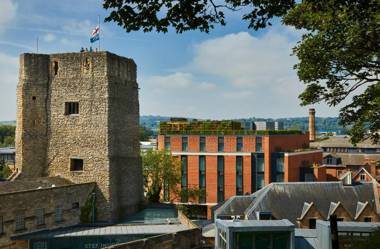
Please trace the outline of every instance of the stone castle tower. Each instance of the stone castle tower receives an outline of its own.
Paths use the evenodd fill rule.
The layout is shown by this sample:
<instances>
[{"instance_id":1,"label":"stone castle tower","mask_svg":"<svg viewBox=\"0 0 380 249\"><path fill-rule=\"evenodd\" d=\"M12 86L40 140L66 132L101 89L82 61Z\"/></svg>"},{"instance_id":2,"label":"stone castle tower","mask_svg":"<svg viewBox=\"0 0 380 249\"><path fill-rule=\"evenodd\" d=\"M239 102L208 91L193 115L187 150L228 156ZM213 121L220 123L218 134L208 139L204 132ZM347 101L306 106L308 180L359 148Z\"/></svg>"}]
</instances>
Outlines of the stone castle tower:
<instances>
[{"instance_id":1,"label":"stone castle tower","mask_svg":"<svg viewBox=\"0 0 380 249\"><path fill-rule=\"evenodd\" d=\"M17 90L16 166L21 173L20 178L30 178L46 176L60 176L70 180L75 183L97 182L97 205L98 221L115 221L136 211L142 196L142 172L139 147L139 114L138 85L136 81L136 65L133 60L122 57L106 52L84 53L69 53L45 55L41 54L24 54L20 56L20 65L19 82Z\"/></svg>"}]
</instances>

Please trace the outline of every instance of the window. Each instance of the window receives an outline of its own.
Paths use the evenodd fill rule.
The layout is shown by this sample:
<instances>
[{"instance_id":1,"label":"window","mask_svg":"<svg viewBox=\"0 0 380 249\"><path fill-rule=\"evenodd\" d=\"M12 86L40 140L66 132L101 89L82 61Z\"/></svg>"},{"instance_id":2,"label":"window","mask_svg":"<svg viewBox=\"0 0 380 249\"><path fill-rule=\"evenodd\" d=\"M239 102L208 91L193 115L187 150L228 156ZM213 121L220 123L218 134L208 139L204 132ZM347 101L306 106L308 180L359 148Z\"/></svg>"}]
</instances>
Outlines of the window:
<instances>
[{"instance_id":1,"label":"window","mask_svg":"<svg viewBox=\"0 0 380 249\"><path fill-rule=\"evenodd\" d=\"M262 174L258 174L257 176L256 189L258 190L264 187L264 175Z\"/></svg>"},{"instance_id":2,"label":"window","mask_svg":"<svg viewBox=\"0 0 380 249\"><path fill-rule=\"evenodd\" d=\"M182 151L186 152L188 149L188 137L182 137Z\"/></svg>"},{"instance_id":3,"label":"window","mask_svg":"<svg viewBox=\"0 0 380 249\"><path fill-rule=\"evenodd\" d=\"M337 220L337 222L341 222L345 220L344 219L343 217L338 217Z\"/></svg>"},{"instance_id":4,"label":"window","mask_svg":"<svg viewBox=\"0 0 380 249\"><path fill-rule=\"evenodd\" d=\"M237 152L241 152L243 147L243 138L239 136L236 141L237 142L236 147Z\"/></svg>"},{"instance_id":5,"label":"window","mask_svg":"<svg viewBox=\"0 0 380 249\"><path fill-rule=\"evenodd\" d=\"M224 137L218 137L218 152L223 152L224 150Z\"/></svg>"},{"instance_id":6,"label":"window","mask_svg":"<svg viewBox=\"0 0 380 249\"><path fill-rule=\"evenodd\" d=\"M23 214L18 214L20 215L16 215L15 220L15 230L17 231L24 230L25 228L25 218Z\"/></svg>"},{"instance_id":7,"label":"window","mask_svg":"<svg viewBox=\"0 0 380 249\"><path fill-rule=\"evenodd\" d=\"M204 152L205 150L206 144L206 140L204 136L201 136L200 139L200 152Z\"/></svg>"},{"instance_id":8,"label":"window","mask_svg":"<svg viewBox=\"0 0 380 249\"><path fill-rule=\"evenodd\" d=\"M55 210L55 222L57 223L62 222L62 207L58 206L57 206Z\"/></svg>"},{"instance_id":9,"label":"window","mask_svg":"<svg viewBox=\"0 0 380 249\"><path fill-rule=\"evenodd\" d=\"M199 156L199 189L201 190L205 190L206 188L206 167L205 156ZM202 195L202 198L199 199L199 203L204 203L205 201L205 200Z\"/></svg>"},{"instance_id":10,"label":"window","mask_svg":"<svg viewBox=\"0 0 380 249\"><path fill-rule=\"evenodd\" d=\"M45 210L42 208L38 208L40 209L37 209L35 214L36 216L36 224L37 226L44 225L45 223Z\"/></svg>"},{"instance_id":11,"label":"window","mask_svg":"<svg viewBox=\"0 0 380 249\"><path fill-rule=\"evenodd\" d=\"M54 75L57 75L58 71L58 62L56 61L54 61L53 66L54 71Z\"/></svg>"},{"instance_id":12,"label":"window","mask_svg":"<svg viewBox=\"0 0 380 249\"><path fill-rule=\"evenodd\" d=\"M314 218L310 218L309 221L309 229L315 229L316 227L316 219Z\"/></svg>"},{"instance_id":13,"label":"window","mask_svg":"<svg viewBox=\"0 0 380 249\"><path fill-rule=\"evenodd\" d=\"M169 136L165 136L164 139L164 144L165 150L170 150L170 137Z\"/></svg>"},{"instance_id":14,"label":"window","mask_svg":"<svg viewBox=\"0 0 380 249\"><path fill-rule=\"evenodd\" d=\"M3 220L3 216L0 216L0 235L4 233L4 229L3 222L4 224Z\"/></svg>"},{"instance_id":15,"label":"window","mask_svg":"<svg viewBox=\"0 0 380 249\"><path fill-rule=\"evenodd\" d=\"M76 202L72 203L72 209L78 209L79 207L79 202Z\"/></svg>"},{"instance_id":16,"label":"window","mask_svg":"<svg viewBox=\"0 0 380 249\"><path fill-rule=\"evenodd\" d=\"M236 159L236 195L242 195L243 193L243 159L241 156L237 156Z\"/></svg>"},{"instance_id":17,"label":"window","mask_svg":"<svg viewBox=\"0 0 380 249\"><path fill-rule=\"evenodd\" d=\"M272 213L270 212L259 212L259 220L272 220Z\"/></svg>"},{"instance_id":18,"label":"window","mask_svg":"<svg viewBox=\"0 0 380 249\"><path fill-rule=\"evenodd\" d=\"M360 181L365 181L366 179L366 174L362 173L364 174L360 174Z\"/></svg>"},{"instance_id":19,"label":"window","mask_svg":"<svg viewBox=\"0 0 380 249\"><path fill-rule=\"evenodd\" d=\"M364 222L372 222L372 218L370 217L364 217ZM0 225L1 225L1 224L0 223Z\"/></svg>"},{"instance_id":20,"label":"window","mask_svg":"<svg viewBox=\"0 0 380 249\"><path fill-rule=\"evenodd\" d=\"M83 171L83 159L81 159L71 158L70 161L70 171Z\"/></svg>"},{"instance_id":21,"label":"window","mask_svg":"<svg viewBox=\"0 0 380 249\"><path fill-rule=\"evenodd\" d=\"M276 182L283 182L284 180L284 158L282 157L280 157L276 159Z\"/></svg>"},{"instance_id":22,"label":"window","mask_svg":"<svg viewBox=\"0 0 380 249\"><path fill-rule=\"evenodd\" d=\"M256 152L262 152L262 137L257 136L256 139Z\"/></svg>"},{"instance_id":23,"label":"window","mask_svg":"<svg viewBox=\"0 0 380 249\"><path fill-rule=\"evenodd\" d=\"M79 102L65 102L65 115L70 115L79 114Z\"/></svg>"},{"instance_id":24,"label":"window","mask_svg":"<svg viewBox=\"0 0 380 249\"><path fill-rule=\"evenodd\" d=\"M217 194L217 199L218 203L224 201L224 157L222 156L218 156L217 159L217 187L218 185Z\"/></svg>"},{"instance_id":25,"label":"window","mask_svg":"<svg viewBox=\"0 0 380 249\"><path fill-rule=\"evenodd\" d=\"M181 156L181 189L183 193L185 193L187 190L187 156ZM183 194L181 200L181 202L187 202L187 196L186 194Z\"/></svg>"},{"instance_id":26,"label":"window","mask_svg":"<svg viewBox=\"0 0 380 249\"><path fill-rule=\"evenodd\" d=\"M265 169L264 164L264 154L262 153L254 153L253 155L252 153L251 170L252 173L251 178L251 191L252 193L264 187L264 173Z\"/></svg>"}]
</instances>

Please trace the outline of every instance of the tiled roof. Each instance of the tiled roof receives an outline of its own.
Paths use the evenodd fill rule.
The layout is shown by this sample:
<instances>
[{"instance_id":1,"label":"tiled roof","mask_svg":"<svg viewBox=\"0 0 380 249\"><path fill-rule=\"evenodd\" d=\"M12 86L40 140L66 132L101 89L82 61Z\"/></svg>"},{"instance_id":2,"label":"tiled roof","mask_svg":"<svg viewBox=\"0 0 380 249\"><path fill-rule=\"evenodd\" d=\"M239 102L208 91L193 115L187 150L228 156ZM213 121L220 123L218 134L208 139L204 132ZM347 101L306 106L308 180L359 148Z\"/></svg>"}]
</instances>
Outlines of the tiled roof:
<instances>
[{"instance_id":1,"label":"tiled roof","mask_svg":"<svg viewBox=\"0 0 380 249\"><path fill-rule=\"evenodd\" d=\"M352 217L356 216L357 204L359 201L363 203L367 201L369 206L378 212L378 196L372 183L359 184L354 186L345 186L340 182L301 182L297 183L271 183L259 191L251 195L251 203L247 205L249 198L248 196L244 202L238 201L236 202L234 198L227 202L218 209L216 213L219 216L230 215L240 215L242 209L246 207L244 214L250 219L256 219L256 212L271 212L272 216L278 219L287 219L294 223L296 223L298 217L302 216L302 212L305 202L312 203L325 219L327 220L331 202L339 203L349 212ZM237 209L237 214L232 211Z\"/></svg>"}]
</instances>

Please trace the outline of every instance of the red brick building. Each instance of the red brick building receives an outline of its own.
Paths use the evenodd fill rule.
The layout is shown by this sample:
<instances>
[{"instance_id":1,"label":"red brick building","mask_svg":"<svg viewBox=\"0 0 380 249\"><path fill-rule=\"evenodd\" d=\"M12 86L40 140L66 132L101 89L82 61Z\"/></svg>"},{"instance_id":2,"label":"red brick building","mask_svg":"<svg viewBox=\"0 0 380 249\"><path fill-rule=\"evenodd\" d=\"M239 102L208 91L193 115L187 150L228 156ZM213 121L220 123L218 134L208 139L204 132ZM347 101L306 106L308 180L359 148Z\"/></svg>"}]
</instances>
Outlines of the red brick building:
<instances>
[{"instance_id":1,"label":"red brick building","mask_svg":"<svg viewBox=\"0 0 380 249\"><path fill-rule=\"evenodd\" d=\"M158 150L168 150L174 156L181 160L181 169L182 175L181 188L184 189L196 187L206 192L206 196L201 200L189 200L183 198L177 202L186 203L190 201L211 207L235 195L242 195L254 192L272 182L304 181L316 179L314 165L322 163L322 150L309 150L309 134L281 131L268 131L262 132L263 135L252 134L236 135L223 135L224 132L213 132L221 134L209 135L203 135L211 132L194 131L188 130L184 133L190 135L178 135L178 124L175 136L166 131L160 131L165 134L158 135ZM253 131L245 132L235 129L235 133L258 133ZM198 135L191 135L192 131ZM234 133L230 130L229 134Z\"/></svg>"}]
</instances>

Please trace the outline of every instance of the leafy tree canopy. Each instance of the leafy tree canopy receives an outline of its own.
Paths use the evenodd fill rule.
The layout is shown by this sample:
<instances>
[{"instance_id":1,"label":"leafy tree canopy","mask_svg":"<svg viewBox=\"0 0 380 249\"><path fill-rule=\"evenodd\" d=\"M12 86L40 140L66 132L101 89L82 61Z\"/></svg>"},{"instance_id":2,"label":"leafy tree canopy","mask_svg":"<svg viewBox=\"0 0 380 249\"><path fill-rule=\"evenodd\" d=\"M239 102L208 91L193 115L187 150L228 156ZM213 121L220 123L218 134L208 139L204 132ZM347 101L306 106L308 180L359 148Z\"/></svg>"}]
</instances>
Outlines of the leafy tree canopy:
<instances>
[{"instance_id":1,"label":"leafy tree canopy","mask_svg":"<svg viewBox=\"0 0 380 249\"><path fill-rule=\"evenodd\" d=\"M11 125L0 125L0 147L5 147L14 146L15 132L15 126Z\"/></svg>"},{"instance_id":2,"label":"leafy tree canopy","mask_svg":"<svg viewBox=\"0 0 380 249\"><path fill-rule=\"evenodd\" d=\"M352 142L357 142L369 137L375 142L379 142L380 118L380 85L379 81L380 63L380 0L305 0L301 1L285 0L186 0L179 1L160 0L104 0L104 8L110 10L110 14L105 21L114 21L128 32L142 30L146 32L154 31L166 33L171 26L179 33L190 30L199 30L203 32L209 32L216 25L226 25L225 15L226 11L239 11L242 15L242 20L248 22L248 28L256 30L271 25L270 21L273 17L280 16L285 24L306 31L294 49L294 54L299 58L299 63L295 66L299 79L306 84L306 89L300 96L302 106L321 102L325 102L331 106L336 106L348 97L352 97L348 104L340 110L340 118L342 125L351 127Z\"/></svg>"}]
</instances>

